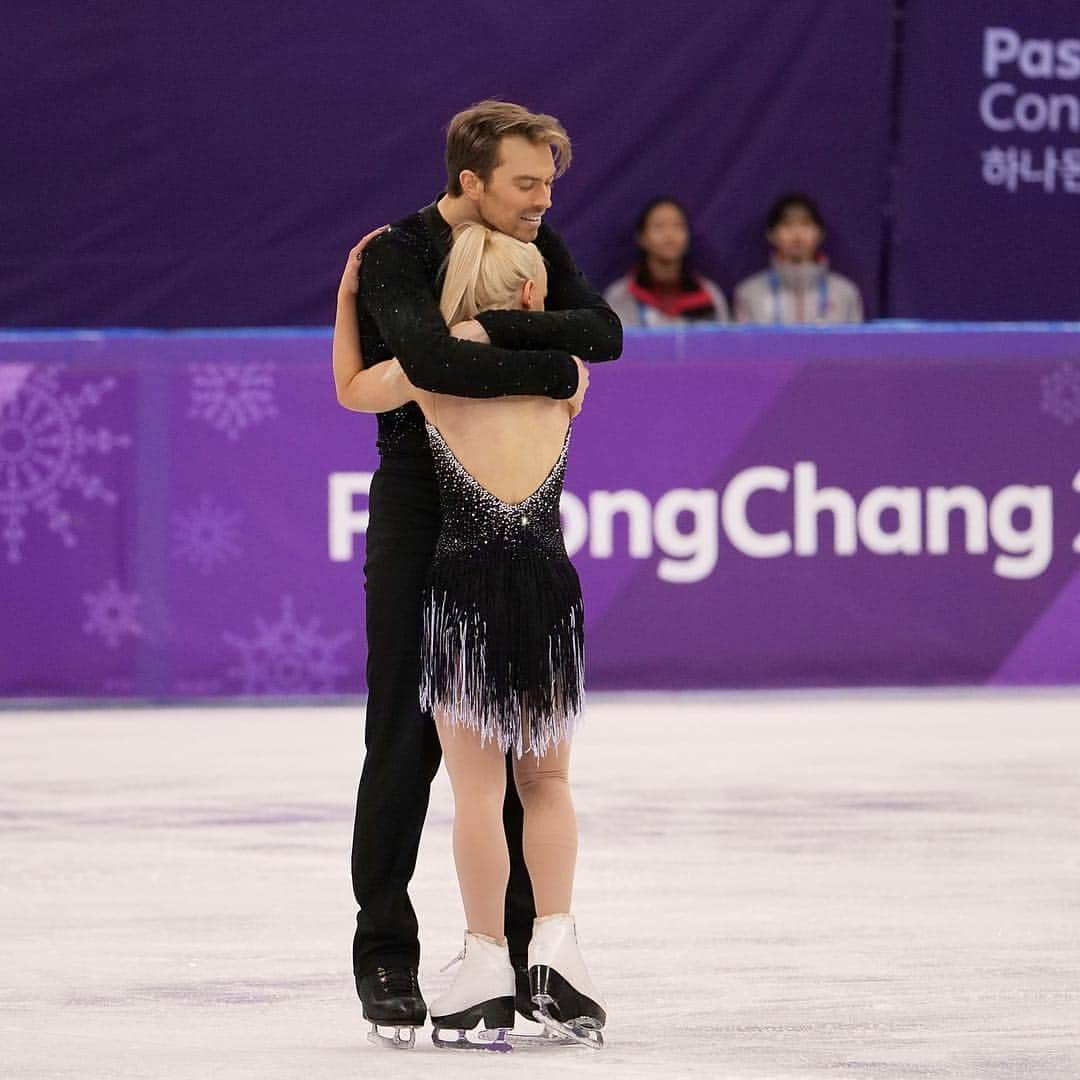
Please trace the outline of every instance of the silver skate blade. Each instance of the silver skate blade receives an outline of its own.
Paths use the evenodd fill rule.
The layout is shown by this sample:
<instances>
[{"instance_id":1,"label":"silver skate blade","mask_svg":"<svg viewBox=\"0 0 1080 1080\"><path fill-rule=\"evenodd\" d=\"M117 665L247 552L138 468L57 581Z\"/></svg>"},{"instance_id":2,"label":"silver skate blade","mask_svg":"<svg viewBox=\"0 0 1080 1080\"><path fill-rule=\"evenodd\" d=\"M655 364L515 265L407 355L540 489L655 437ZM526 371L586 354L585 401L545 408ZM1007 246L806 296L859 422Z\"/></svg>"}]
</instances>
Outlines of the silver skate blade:
<instances>
[{"instance_id":1,"label":"silver skate blade","mask_svg":"<svg viewBox=\"0 0 1080 1080\"><path fill-rule=\"evenodd\" d=\"M373 1044L391 1049L402 1050L412 1049L415 1044L415 1028L410 1026L383 1025L389 1027L394 1027L393 1036L380 1033L378 1024L372 1021L372 1028L367 1037L368 1041ZM402 1036L402 1031L408 1032L406 1036Z\"/></svg>"},{"instance_id":2,"label":"silver skate blade","mask_svg":"<svg viewBox=\"0 0 1080 1080\"><path fill-rule=\"evenodd\" d=\"M531 1025L537 1029L533 1031L523 1031L516 1028L506 1032L505 1036L510 1045L519 1049L542 1049L553 1046L568 1045L574 1045L574 1040L560 1036L548 1030L538 1023ZM482 1040L490 1041L494 1038L496 1033L492 1031L485 1030L480 1032L478 1037Z\"/></svg>"},{"instance_id":3,"label":"silver skate blade","mask_svg":"<svg viewBox=\"0 0 1080 1080\"><path fill-rule=\"evenodd\" d=\"M483 1051L493 1051L502 1053L511 1052L513 1048L507 1038L507 1028L483 1029L475 1040L468 1038L469 1033L464 1029L456 1029L456 1037L450 1040L440 1038L441 1030L454 1030L435 1027L432 1032L432 1040L435 1046L441 1049Z\"/></svg>"},{"instance_id":4,"label":"silver skate blade","mask_svg":"<svg viewBox=\"0 0 1080 1080\"><path fill-rule=\"evenodd\" d=\"M591 1017L583 1017L565 1023L557 1020L548 1013L547 1006L549 999L545 1000L544 995L539 995L538 1008L533 1012L536 1018L552 1036L561 1037L560 1041L582 1045L594 1050L600 1050L604 1048L603 1034Z\"/></svg>"}]
</instances>

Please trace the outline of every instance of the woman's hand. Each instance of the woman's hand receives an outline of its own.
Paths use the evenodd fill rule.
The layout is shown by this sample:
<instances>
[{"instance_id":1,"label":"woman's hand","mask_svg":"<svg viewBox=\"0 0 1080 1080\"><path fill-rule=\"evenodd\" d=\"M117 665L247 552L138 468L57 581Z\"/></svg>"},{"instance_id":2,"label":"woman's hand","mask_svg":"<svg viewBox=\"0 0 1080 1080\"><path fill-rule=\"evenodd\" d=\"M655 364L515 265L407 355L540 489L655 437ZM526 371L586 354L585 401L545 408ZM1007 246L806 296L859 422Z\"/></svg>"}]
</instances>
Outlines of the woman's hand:
<instances>
[{"instance_id":1,"label":"woman's hand","mask_svg":"<svg viewBox=\"0 0 1080 1080\"><path fill-rule=\"evenodd\" d=\"M368 233L350 250L339 287L339 294L353 297L357 296L359 281L359 271L361 266L363 251L371 240L376 236L390 228L387 224Z\"/></svg>"}]
</instances>

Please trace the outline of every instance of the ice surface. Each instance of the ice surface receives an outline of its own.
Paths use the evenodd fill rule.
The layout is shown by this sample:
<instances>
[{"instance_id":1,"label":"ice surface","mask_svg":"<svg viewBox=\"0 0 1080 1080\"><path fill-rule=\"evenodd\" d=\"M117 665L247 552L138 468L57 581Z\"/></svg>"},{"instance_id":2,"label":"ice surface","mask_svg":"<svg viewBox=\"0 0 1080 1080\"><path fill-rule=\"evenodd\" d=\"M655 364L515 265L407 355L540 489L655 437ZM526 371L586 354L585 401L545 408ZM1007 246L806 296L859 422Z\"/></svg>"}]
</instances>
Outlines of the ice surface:
<instances>
[{"instance_id":1,"label":"ice surface","mask_svg":"<svg viewBox=\"0 0 1080 1080\"><path fill-rule=\"evenodd\" d=\"M608 1049L552 1048L503 1056L437 1051L426 1028L411 1053L369 1047L349 971L353 909L347 869L353 798L362 757L362 707L0 712L0 1077L26 1080L437 1077L800 1078L1075 1078L1080 1073L1080 692L594 697L572 769L582 835L575 905L586 960L609 1005ZM430 1001L455 975L437 970L461 947L462 916L450 854L451 794L440 773L412 892L422 925L422 985Z\"/></svg>"}]
</instances>

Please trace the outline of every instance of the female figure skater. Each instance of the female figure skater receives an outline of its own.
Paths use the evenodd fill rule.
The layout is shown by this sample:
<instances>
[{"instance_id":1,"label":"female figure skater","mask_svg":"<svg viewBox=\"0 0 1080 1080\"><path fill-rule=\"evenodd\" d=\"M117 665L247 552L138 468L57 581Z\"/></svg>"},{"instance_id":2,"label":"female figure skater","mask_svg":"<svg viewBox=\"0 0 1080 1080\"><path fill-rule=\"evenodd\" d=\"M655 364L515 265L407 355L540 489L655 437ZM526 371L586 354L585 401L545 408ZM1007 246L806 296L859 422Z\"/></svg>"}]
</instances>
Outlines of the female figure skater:
<instances>
[{"instance_id":1,"label":"female figure skater","mask_svg":"<svg viewBox=\"0 0 1080 1080\"><path fill-rule=\"evenodd\" d=\"M606 1012L579 953L570 905L577 845L576 822L568 784L570 740L583 706L583 617L579 579L567 555L560 528L559 506L572 420L580 401L521 396L480 399L435 394L415 388L395 361L363 370L354 328L338 326L335 335L335 367L340 347L348 347L354 368L345 405L358 411L381 412L415 400L424 413L440 492L442 524L425 594L421 648L421 702L434 716L455 799L454 855L467 923L461 969L449 990L430 1005L436 1046L510 1049L505 1032L513 1025L515 981L503 927L509 860L502 823L507 751L514 750L514 777L524 810L523 847L538 912L528 953L530 989L539 1019L550 1032L599 1048ZM536 247L474 222L456 229L439 307L450 329L487 309L541 310L546 290L545 263ZM482 1021L496 1036L474 1043L465 1035ZM444 1029L458 1032L455 1042L439 1037ZM354 273L360 242L345 273Z\"/></svg>"}]
</instances>

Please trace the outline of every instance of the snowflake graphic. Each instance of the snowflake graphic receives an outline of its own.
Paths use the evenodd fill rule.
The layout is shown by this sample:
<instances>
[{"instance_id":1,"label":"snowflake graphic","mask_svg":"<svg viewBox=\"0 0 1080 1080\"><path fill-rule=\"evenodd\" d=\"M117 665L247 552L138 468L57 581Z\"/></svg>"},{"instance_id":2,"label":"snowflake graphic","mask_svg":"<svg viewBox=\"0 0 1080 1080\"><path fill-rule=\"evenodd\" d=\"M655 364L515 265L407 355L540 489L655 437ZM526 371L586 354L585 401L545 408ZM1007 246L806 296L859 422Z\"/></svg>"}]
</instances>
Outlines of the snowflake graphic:
<instances>
[{"instance_id":1,"label":"snowflake graphic","mask_svg":"<svg viewBox=\"0 0 1080 1080\"><path fill-rule=\"evenodd\" d=\"M24 520L32 510L45 516L49 528L70 548L77 543L70 512L61 504L64 493L77 490L87 501L98 500L110 506L117 502L117 496L100 477L88 469L86 459L90 454L104 455L131 446L131 437L100 427L93 431L82 423L84 412L98 405L117 384L113 377L84 381L74 389L64 389L61 384L62 364L43 365L21 381L3 380L9 391L0 400L0 521L9 564L21 563L23 545L27 535Z\"/></svg>"},{"instance_id":2,"label":"snowflake graphic","mask_svg":"<svg viewBox=\"0 0 1080 1080\"><path fill-rule=\"evenodd\" d=\"M29 377L33 374L36 368L34 364L13 363L7 362L0 365L0 406L6 405L16 397Z\"/></svg>"},{"instance_id":3,"label":"snowflake graphic","mask_svg":"<svg viewBox=\"0 0 1080 1080\"><path fill-rule=\"evenodd\" d=\"M230 511L215 503L209 495L204 494L198 504L173 515L174 535L172 548L174 557L186 560L206 575L218 566L240 556L237 525L242 517L241 511Z\"/></svg>"},{"instance_id":4,"label":"snowflake graphic","mask_svg":"<svg viewBox=\"0 0 1080 1080\"><path fill-rule=\"evenodd\" d=\"M1080 419L1080 370L1067 361L1053 372L1042 377L1042 410L1067 425Z\"/></svg>"},{"instance_id":5,"label":"snowflake graphic","mask_svg":"<svg viewBox=\"0 0 1080 1080\"><path fill-rule=\"evenodd\" d=\"M276 417L278 412L274 397L275 390L274 363L254 361L250 362L201 362L188 364L188 370L191 375L191 395L188 417L204 420L214 429L225 433L230 440L236 441L245 429L266 419Z\"/></svg>"},{"instance_id":6,"label":"snowflake graphic","mask_svg":"<svg viewBox=\"0 0 1080 1080\"><path fill-rule=\"evenodd\" d=\"M116 579L110 579L98 593L84 593L84 598L88 611L87 618L83 625L83 632L89 636L100 635L111 649L118 647L122 638L128 635L134 638L143 637L143 630L138 618L137 611L141 601L137 593L122 591Z\"/></svg>"},{"instance_id":7,"label":"snowflake graphic","mask_svg":"<svg viewBox=\"0 0 1080 1080\"><path fill-rule=\"evenodd\" d=\"M335 692L336 679L350 669L335 656L342 645L353 637L352 632L344 631L331 638L318 633L321 620L314 616L304 627L295 619L292 597L284 596L281 602L281 616L278 622L270 623L256 617L256 632L253 638L245 639L228 632L223 635L225 642L241 651L240 665L229 669L229 675L239 680L244 693L285 695Z\"/></svg>"}]
</instances>

